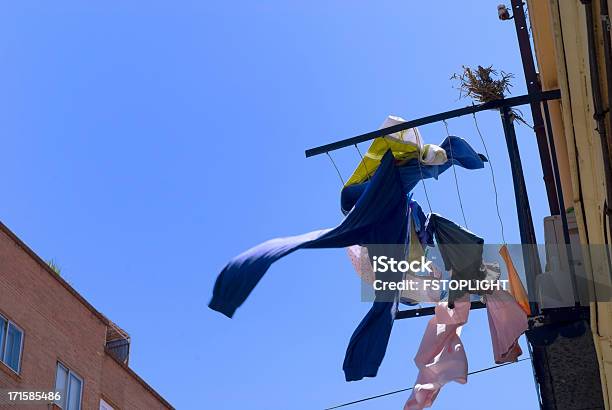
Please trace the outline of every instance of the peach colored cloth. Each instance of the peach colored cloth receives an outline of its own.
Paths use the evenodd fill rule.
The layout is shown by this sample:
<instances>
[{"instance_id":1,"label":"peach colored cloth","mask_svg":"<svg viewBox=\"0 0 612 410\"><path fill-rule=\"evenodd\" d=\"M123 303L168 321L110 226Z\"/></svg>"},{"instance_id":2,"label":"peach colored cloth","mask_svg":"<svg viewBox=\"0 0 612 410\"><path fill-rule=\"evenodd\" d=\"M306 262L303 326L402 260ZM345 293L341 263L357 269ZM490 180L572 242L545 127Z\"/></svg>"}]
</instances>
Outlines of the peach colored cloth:
<instances>
[{"instance_id":1,"label":"peach colored cloth","mask_svg":"<svg viewBox=\"0 0 612 410\"><path fill-rule=\"evenodd\" d=\"M504 245L500 248L499 253L504 260L508 271L508 278L510 286L510 292L527 315L530 315L530 311L529 300L527 294L512 260L506 245Z\"/></svg>"},{"instance_id":2,"label":"peach colored cloth","mask_svg":"<svg viewBox=\"0 0 612 410\"><path fill-rule=\"evenodd\" d=\"M375 275L373 269L369 256L367 248L360 245L354 245L346 248L349 257L354 268L363 281L367 283L373 283L375 279Z\"/></svg>"},{"instance_id":3,"label":"peach colored cloth","mask_svg":"<svg viewBox=\"0 0 612 410\"><path fill-rule=\"evenodd\" d=\"M467 383L468 361L460 337L461 328L467 321L471 305L469 299L469 295L465 296L456 301L454 309L449 309L447 302L438 303L435 309L435 315L428 323L419 348L414 360L419 369L419 373L411 395L405 405L403 410L420 410L426 407L431 407L440 390L447 382L454 381L463 384Z\"/></svg>"},{"instance_id":4,"label":"peach colored cloth","mask_svg":"<svg viewBox=\"0 0 612 410\"><path fill-rule=\"evenodd\" d=\"M413 288L402 290L401 295L402 301L424 302L435 303L440 302L440 290L435 290L430 286L425 286L426 280L440 279L442 274L436 266L432 265L432 275L418 275L407 273L405 275L404 280L412 282ZM360 245L354 245L346 248L348 255L355 270L364 282L371 284L375 281L375 276L368 252L367 248Z\"/></svg>"},{"instance_id":5,"label":"peach colored cloth","mask_svg":"<svg viewBox=\"0 0 612 410\"><path fill-rule=\"evenodd\" d=\"M521 307L510 293L504 290L496 290L486 296L486 301L487 311L495 363L499 364L509 362L515 362L522 352L517 340L528 328L527 316Z\"/></svg>"}]
</instances>

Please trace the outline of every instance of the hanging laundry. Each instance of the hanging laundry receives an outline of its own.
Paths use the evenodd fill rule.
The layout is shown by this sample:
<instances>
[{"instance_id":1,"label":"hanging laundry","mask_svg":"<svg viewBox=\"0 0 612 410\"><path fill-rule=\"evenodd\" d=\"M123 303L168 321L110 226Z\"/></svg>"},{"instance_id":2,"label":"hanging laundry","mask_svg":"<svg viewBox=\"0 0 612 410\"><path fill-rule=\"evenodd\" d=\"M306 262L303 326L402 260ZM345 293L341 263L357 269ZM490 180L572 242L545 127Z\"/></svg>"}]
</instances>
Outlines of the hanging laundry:
<instances>
[{"instance_id":1,"label":"hanging laundry","mask_svg":"<svg viewBox=\"0 0 612 410\"><path fill-rule=\"evenodd\" d=\"M384 302L375 301L367 313L354 331L349 341L345 355L343 366L346 381L357 381L367 377L375 377L384 357L397 310L397 301L391 302Z\"/></svg>"},{"instance_id":2,"label":"hanging laundry","mask_svg":"<svg viewBox=\"0 0 612 410\"><path fill-rule=\"evenodd\" d=\"M423 238L426 236L425 230L424 230L427 218L418 202L412 200L409 205L411 212L412 220L414 223L415 229L419 237L419 243L424 246Z\"/></svg>"},{"instance_id":3,"label":"hanging laundry","mask_svg":"<svg viewBox=\"0 0 612 410\"><path fill-rule=\"evenodd\" d=\"M440 165L432 165L420 163L415 159L410 160L401 164L399 168L400 177L405 191L410 192L418 183L422 179L432 178L436 179L453 164L472 170L484 168L484 162L487 160L485 156L474 151L467 141L459 137L453 136L448 136L439 146L446 151L452 148L453 154L453 158ZM370 181L357 184L346 185L342 190L341 195L341 210L345 215L350 211L367 187Z\"/></svg>"},{"instance_id":4,"label":"hanging laundry","mask_svg":"<svg viewBox=\"0 0 612 410\"><path fill-rule=\"evenodd\" d=\"M406 233L406 222L405 218L407 205L406 188L412 189L419 180L415 172L408 166L398 168L394 166L393 156L388 151L372 180L360 185L361 189L357 196L351 198L351 210L340 225L332 229L326 229L295 236L269 240L246 251L231 260L225 267L216 280L211 301L209 307L231 317L235 311L246 299L273 262L301 248L329 248L344 247L360 243L403 243ZM471 169L484 168L482 158L463 139L453 137L445 143L458 144L454 160L458 165ZM424 178L436 177L450 167L449 162L440 166L422 166Z\"/></svg>"},{"instance_id":5,"label":"hanging laundry","mask_svg":"<svg viewBox=\"0 0 612 410\"><path fill-rule=\"evenodd\" d=\"M351 207L342 223L335 228L316 231L296 236L273 239L251 248L231 260L217 277L209 307L231 318L236 309L241 306L272 264L279 259L301 248L330 248L345 247L357 244L405 244L407 236L407 226L409 207L406 187L413 187L416 183L414 171L410 171L411 165L397 168L392 154L389 150L383 157L379 167L371 180L362 185L358 195L353 197ZM377 291L374 303L351 337L343 365L347 380L356 380L374 376L383 359L397 309L398 295L396 291ZM448 142L463 145L464 157L455 158L455 163L470 169L483 168L483 156L474 152L464 140L455 137ZM436 177L448 168L447 164L440 166L421 165L423 178ZM402 279L389 275L386 280L396 281ZM371 257L377 255L369 249Z\"/></svg>"},{"instance_id":6,"label":"hanging laundry","mask_svg":"<svg viewBox=\"0 0 612 410\"><path fill-rule=\"evenodd\" d=\"M420 158L422 163L429 165L441 165L445 163L448 159L445 149L439 146L432 144L425 144L422 149Z\"/></svg>"},{"instance_id":7,"label":"hanging laundry","mask_svg":"<svg viewBox=\"0 0 612 410\"><path fill-rule=\"evenodd\" d=\"M522 352L518 342L519 337L528 329L528 321L527 316L521 307L510 293L504 290L494 290L492 293L485 296L487 312L495 363L499 364L509 362L515 362Z\"/></svg>"},{"instance_id":8,"label":"hanging laundry","mask_svg":"<svg viewBox=\"0 0 612 410\"><path fill-rule=\"evenodd\" d=\"M366 377L375 377L384 357L397 310L399 295L399 291L375 290L375 299L370 309L351 336L345 355L343 366L346 381L356 381ZM385 256L401 260L406 258L406 242L410 237L405 236L401 247L392 244L374 243L366 245L367 252L370 257ZM402 272L376 272L376 279L388 282L399 282L402 278ZM408 207L404 221L410 221L410 208Z\"/></svg>"},{"instance_id":9,"label":"hanging laundry","mask_svg":"<svg viewBox=\"0 0 612 410\"><path fill-rule=\"evenodd\" d=\"M409 231L410 239L409 243L408 262L417 261L424 257L425 257L425 247L421 244L419 236L417 232L415 223L414 218L411 218L409 225Z\"/></svg>"},{"instance_id":10,"label":"hanging laundry","mask_svg":"<svg viewBox=\"0 0 612 410\"><path fill-rule=\"evenodd\" d=\"M420 242L421 229L425 227L426 217L417 201L409 200L410 226L410 234L408 244L409 248L408 252L409 260L417 260L424 255L424 249ZM347 248L347 253L354 268L363 281L370 283L374 282L375 278L370 256L366 246L358 245L354 245Z\"/></svg>"},{"instance_id":11,"label":"hanging laundry","mask_svg":"<svg viewBox=\"0 0 612 410\"><path fill-rule=\"evenodd\" d=\"M429 275L424 274L420 275L408 273L404 274L403 280L413 282L413 288L402 290L400 296L400 302L411 305L422 302L437 303L444 297L446 291L435 290L430 286L424 286L427 281L438 279L442 278L442 272L432 263L433 274ZM375 279L375 275L367 247L358 245L347 248L347 253L356 272L365 283L372 284ZM417 233L415 231L410 238L408 260L419 260L420 257L425 255L423 248L419 241ZM412 223L411 230L414 230L414 223Z\"/></svg>"},{"instance_id":12,"label":"hanging laundry","mask_svg":"<svg viewBox=\"0 0 612 410\"><path fill-rule=\"evenodd\" d=\"M345 247L359 243L404 243L406 238L407 212L408 203L406 193L403 189L392 155L389 151L383 158L381 165L355 206L340 225L335 228L316 231L296 236L273 239L251 248L231 260L217 277L209 307L231 318L236 309L243 303L273 262L301 248L332 248Z\"/></svg>"},{"instance_id":13,"label":"hanging laundry","mask_svg":"<svg viewBox=\"0 0 612 410\"><path fill-rule=\"evenodd\" d=\"M468 362L460 336L462 327L467 321L471 305L468 294L455 302L455 307L451 310L446 302L439 303L435 309L435 315L428 323L417 353L414 360L419 370L418 376L410 397L404 406L404 410L420 410L426 407L431 407L440 390L446 383L453 381L463 384L467 383Z\"/></svg>"},{"instance_id":14,"label":"hanging laundry","mask_svg":"<svg viewBox=\"0 0 612 410\"><path fill-rule=\"evenodd\" d=\"M384 357L390 334L398 307L398 299L426 298L426 295L406 295L404 290L399 298L397 292L393 293L393 302L376 300L351 337L345 356L343 367L347 381L356 381L366 377L375 377ZM379 279L396 281L400 279L401 275L390 276L379 272L375 275L371 263L372 257L380 253L402 259L406 257L406 253L397 247L372 244L365 247L351 249L355 254L362 251L369 256L366 260L359 254L355 260L360 262L357 268L364 268L366 275ZM425 215L417 202L410 200L408 220L414 229L415 222L422 230L425 226ZM408 248L412 248L412 242L419 239L411 234L408 238ZM429 298L438 301L440 293ZM378 300L383 293L376 291L376 297Z\"/></svg>"},{"instance_id":15,"label":"hanging laundry","mask_svg":"<svg viewBox=\"0 0 612 410\"><path fill-rule=\"evenodd\" d=\"M347 253L352 264L355 270L360 277L363 281L369 284L373 283L375 279L375 275L373 269L367 249L365 246L357 245L353 245L347 248Z\"/></svg>"},{"instance_id":16,"label":"hanging laundry","mask_svg":"<svg viewBox=\"0 0 612 410\"><path fill-rule=\"evenodd\" d=\"M452 279L457 280L484 280L488 271L483 266L482 256L484 240L480 237L451 221L435 213L431 213L427 219L425 231L429 236L424 238L426 243L432 244L434 237L443 259L446 270L452 270ZM449 293L449 301L452 307L453 301L463 295L465 292L461 290L451 290Z\"/></svg>"},{"instance_id":17,"label":"hanging laundry","mask_svg":"<svg viewBox=\"0 0 612 410\"><path fill-rule=\"evenodd\" d=\"M379 165L384 153L390 149L396 160L405 160L411 158L417 158L423 147L422 138L417 128L411 128L387 136L374 139L362 159L345 185L351 185L363 182L373 175ZM404 123L406 121L400 117L392 116L388 116L383 123L380 128L381 129Z\"/></svg>"},{"instance_id":18,"label":"hanging laundry","mask_svg":"<svg viewBox=\"0 0 612 410\"><path fill-rule=\"evenodd\" d=\"M503 259L506 265L508 273L508 277L510 288L510 292L527 315L531 315L531 311L527 294L517 271L511 258L510 254L506 245L502 245L499 251L499 253Z\"/></svg>"}]
</instances>

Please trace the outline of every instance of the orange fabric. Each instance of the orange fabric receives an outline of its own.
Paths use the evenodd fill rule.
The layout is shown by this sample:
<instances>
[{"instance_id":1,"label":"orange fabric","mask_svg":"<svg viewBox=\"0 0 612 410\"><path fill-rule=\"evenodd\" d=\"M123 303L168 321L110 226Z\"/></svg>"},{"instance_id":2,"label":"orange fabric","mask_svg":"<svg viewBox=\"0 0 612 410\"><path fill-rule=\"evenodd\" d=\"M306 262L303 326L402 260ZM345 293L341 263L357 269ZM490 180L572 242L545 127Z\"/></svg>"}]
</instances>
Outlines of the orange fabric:
<instances>
[{"instance_id":1,"label":"orange fabric","mask_svg":"<svg viewBox=\"0 0 612 410\"><path fill-rule=\"evenodd\" d=\"M508 271L508 277L510 288L510 292L527 315L531 314L528 297L524 287L512 260L506 245L504 245L500 248L499 252L505 263Z\"/></svg>"}]
</instances>

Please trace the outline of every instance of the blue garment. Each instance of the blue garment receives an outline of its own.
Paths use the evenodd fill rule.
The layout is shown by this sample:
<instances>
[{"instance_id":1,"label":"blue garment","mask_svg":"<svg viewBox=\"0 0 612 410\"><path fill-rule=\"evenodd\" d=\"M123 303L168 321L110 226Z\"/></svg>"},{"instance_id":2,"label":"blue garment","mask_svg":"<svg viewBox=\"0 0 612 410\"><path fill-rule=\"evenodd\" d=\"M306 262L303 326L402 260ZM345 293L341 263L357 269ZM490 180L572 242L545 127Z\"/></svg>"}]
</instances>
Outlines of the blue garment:
<instances>
[{"instance_id":1,"label":"blue garment","mask_svg":"<svg viewBox=\"0 0 612 410\"><path fill-rule=\"evenodd\" d=\"M427 218L418 202L412 200L409 205L410 206L411 216L415 226L415 230L417 234L419 240L424 248L429 245L426 240L427 236L425 228Z\"/></svg>"},{"instance_id":2,"label":"blue garment","mask_svg":"<svg viewBox=\"0 0 612 410\"><path fill-rule=\"evenodd\" d=\"M483 168L484 164L487 160L485 156L474 151L467 141L462 138L454 136L449 136L439 145L446 151L449 158L446 163L439 165L432 165L420 164L417 159L412 159L399 168L400 175L405 192L410 192L418 183L422 179L432 178L437 179L439 175L445 171L453 164L472 170ZM362 183L344 187L341 193L341 210L345 215L351 210L370 182L370 180ZM453 155L452 159L450 158L451 146Z\"/></svg>"},{"instance_id":3,"label":"blue garment","mask_svg":"<svg viewBox=\"0 0 612 410\"><path fill-rule=\"evenodd\" d=\"M343 365L346 381L356 381L366 377L375 377L384 357L400 300L401 300L399 292L383 292L377 291L375 301L352 335L347 348ZM382 255L400 260L406 259L410 242L419 238L411 238L407 230L404 246L385 246L393 244L375 244L367 245L369 258ZM415 229L418 235L425 228L426 218L418 202L412 200L410 194L409 199L407 219L415 221ZM376 279L397 282L403 279L403 275L391 272L384 273L376 272Z\"/></svg>"},{"instance_id":4,"label":"blue garment","mask_svg":"<svg viewBox=\"0 0 612 410\"><path fill-rule=\"evenodd\" d=\"M405 244L408 234L408 205L407 188L412 189L416 183L414 171L410 164L400 168L396 167L393 155L389 150L383 157L380 165L369 182L362 184L358 196L351 199L352 203L343 222L337 228L316 231L296 236L269 240L246 251L231 260L217 277L209 307L231 318L236 310L246 299L273 262L301 248L338 248L358 244L367 245L371 258L381 251L376 244ZM347 381L375 376L384 356L393 324L399 296L397 291L377 291L374 303L351 337L343 366ZM450 141L457 144L454 162L469 169L483 168L482 159L461 138L451 137ZM436 177L449 166L423 166L423 177ZM388 273L381 280L398 281L397 273ZM395 246L391 252L400 252L405 248ZM393 257L386 248L384 254ZM406 255L396 255L398 260Z\"/></svg>"},{"instance_id":5,"label":"blue garment","mask_svg":"<svg viewBox=\"0 0 612 410\"><path fill-rule=\"evenodd\" d=\"M365 377L375 377L385 355L390 335L394 322L398 304L397 299L393 302L383 301L384 302L375 301L370 309L356 328L348 344L343 365L343 369L346 381L355 381L360 380Z\"/></svg>"},{"instance_id":6,"label":"blue garment","mask_svg":"<svg viewBox=\"0 0 612 410\"><path fill-rule=\"evenodd\" d=\"M358 200L355 206L340 225L332 229L316 231L296 236L269 240L248 250L234 258L227 264L216 280L211 301L209 307L231 318L235 311L246 299L273 262L300 248L339 248L357 244L391 244L404 243L406 236L407 218L407 198L391 153L387 151L369 185Z\"/></svg>"},{"instance_id":7,"label":"blue garment","mask_svg":"<svg viewBox=\"0 0 612 410\"><path fill-rule=\"evenodd\" d=\"M353 209L339 226L331 230L317 231L302 235L268 241L245 252L229 262L217 279L209 307L231 317L235 311L244 301L272 263L282 257L300 248L346 247L357 243L368 245L372 256L389 252L380 248L380 244L404 244L407 237L407 226L408 198L402 187L401 181L391 153L387 152L369 185ZM375 376L384 356L394 321L398 295L397 291L377 291L374 303L351 337L344 362L344 368L347 381ZM400 280L401 274L390 272L382 276L382 280ZM395 246L391 251L399 252L404 248Z\"/></svg>"}]
</instances>

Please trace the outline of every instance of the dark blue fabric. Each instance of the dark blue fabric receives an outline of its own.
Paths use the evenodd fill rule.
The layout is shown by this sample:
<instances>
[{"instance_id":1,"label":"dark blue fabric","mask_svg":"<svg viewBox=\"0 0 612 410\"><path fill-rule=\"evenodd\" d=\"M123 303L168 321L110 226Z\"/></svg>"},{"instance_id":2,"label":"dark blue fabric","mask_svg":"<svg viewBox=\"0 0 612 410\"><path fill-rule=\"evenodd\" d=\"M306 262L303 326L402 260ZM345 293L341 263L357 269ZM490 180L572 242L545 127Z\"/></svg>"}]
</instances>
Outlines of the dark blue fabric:
<instances>
[{"instance_id":1,"label":"dark blue fabric","mask_svg":"<svg viewBox=\"0 0 612 410\"><path fill-rule=\"evenodd\" d=\"M425 239L427 242L431 242L431 237L435 237L435 239L444 262L446 270L452 270L452 279L457 280L484 280L487 271L481 270L484 239L451 221L435 213L432 213L428 216L424 232L430 237ZM449 294L449 302L452 302L464 294L465 292L458 290L451 290Z\"/></svg>"},{"instance_id":2,"label":"dark blue fabric","mask_svg":"<svg viewBox=\"0 0 612 410\"><path fill-rule=\"evenodd\" d=\"M355 381L360 380L365 377L375 377L384 357L395 318L397 307L397 302L383 302L375 301L352 335L347 348L343 365L346 381Z\"/></svg>"},{"instance_id":3,"label":"dark blue fabric","mask_svg":"<svg viewBox=\"0 0 612 410\"><path fill-rule=\"evenodd\" d=\"M375 377L384 357L398 308L399 292L377 292L375 301L354 332L348 344L343 365L346 381L356 381L368 377ZM376 255L383 255L401 260L407 256L407 251L411 235L406 234L405 243L406 247L388 247L383 244L367 246L370 258ZM426 217L417 201L412 200L410 194L409 199L409 212L408 217L415 221L415 228L418 235L425 227ZM402 274L382 274L378 271L375 278L387 281L398 281L402 279Z\"/></svg>"},{"instance_id":4,"label":"dark blue fabric","mask_svg":"<svg viewBox=\"0 0 612 410\"><path fill-rule=\"evenodd\" d=\"M359 244L368 246L370 258L380 253L389 256L389 249L382 250L375 244L405 244L407 239L408 206L407 187L413 189L415 176L410 164L397 169L392 153L388 151L383 157L380 165L370 181L361 187L358 196L352 199L351 209L341 224L336 228L311 232L301 235L270 240L254 247L232 259L225 267L216 280L209 307L231 318L261 279L272 263L300 248L336 248ZM384 356L397 309L398 292L376 292L375 301L351 337L343 365L347 381L375 376ZM482 168L482 161L477 153L456 147L455 162L470 169ZM448 168L443 166L423 166L423 177L435 177ZM400 280L390 273L381 280ZM424 217L418 206L417 218L422 224ZM402 252L403 247L392 247L392 252ZM406 257L398 254L395 259ZM468 151L474 155L469 159Z\"/></svg>"},{"instance_id":5,"label":"dark blue fabric","mask_svg":"<svg viewBox=\"0 0 612 410\"><path fill-rule=\"evenodd\" d=\"M428 237L425 228L427 218L418 202L414 201L410 201L410 207L412 219L414 223L416 232L419 240L424 247L428 245L433 245L429 242L427 240Z\"/></svg>"},{"instance_id":6,"label":"dark blue fabric","mask_svg":"<svg viewBox=\"0 0 612 410\"><path fill-rule=\"evenodd\" d=\"M419 164L417 159L410 160L404 165L399 167L399 171L403 186L405 192L410 192L418 183L421 179L436 178L454 164L470 170L483 168L484 164L487 160L485 156L474 151L472 147L462 138L454 136L448 136L440 145L446 152L449 159L447 162L441 165L431 165ZM370 181L359 184L351 185L344 187L341 193L341 209L344 214L348 213L356 203L370 182ZM451 145L453 154L452 161L450 157Z\"/></svg>"},{"instance_id":7,"label":"dark blue fabric","mask_svg":"<svg viewBox=\"0 0 612 410\"><path fill-rule=\"evenodd\" d=\"M300 248L339 248L357 244L378 244L403 243L406 236L406 225L407 199L392 155L389 150L384 156L371 182L353 209L339 226L333 229L316 231L301 235L291 237L272 239L252 248L232 259L225 267L216 280L211 301L209 307L231 317L239 306L243 303L270 266L277 260Z\"/></svg>"}]
</instances>

